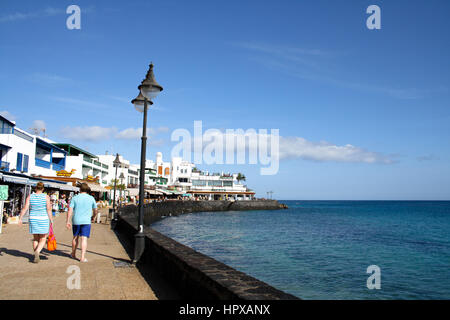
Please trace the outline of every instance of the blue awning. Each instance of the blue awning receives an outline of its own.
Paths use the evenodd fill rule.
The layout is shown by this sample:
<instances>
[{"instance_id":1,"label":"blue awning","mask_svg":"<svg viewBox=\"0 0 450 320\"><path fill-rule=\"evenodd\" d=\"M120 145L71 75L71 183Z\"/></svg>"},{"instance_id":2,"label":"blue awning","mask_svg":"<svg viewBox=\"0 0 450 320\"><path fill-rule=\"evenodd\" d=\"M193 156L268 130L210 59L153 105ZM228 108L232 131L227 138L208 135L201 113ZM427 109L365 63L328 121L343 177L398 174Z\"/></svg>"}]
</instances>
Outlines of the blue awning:
<instances>
[{"instance_id":1,"label":"blue awning","mask_svg":"<svg viewBox=\"0 0 450 320\"><path fill-rule=\"evenodd\" d=\"M18 177L7 175L3 175L2 180L6 182L20 184L24 184L24 185L28 184L29 179L27 178L22 177Z\"/></svg>"},{"instance_id":2,"label":"blue awning","mask_svg":"<svg viewBox=\"0 0 450 320\"><path fill-rule=\"evenodd\" d=\"M36 143L47 148L52 149L58 152L65 154L67 154L67 151L56 146L41 139L37 137L36 138Z\"/></svg>"}]
</instances>

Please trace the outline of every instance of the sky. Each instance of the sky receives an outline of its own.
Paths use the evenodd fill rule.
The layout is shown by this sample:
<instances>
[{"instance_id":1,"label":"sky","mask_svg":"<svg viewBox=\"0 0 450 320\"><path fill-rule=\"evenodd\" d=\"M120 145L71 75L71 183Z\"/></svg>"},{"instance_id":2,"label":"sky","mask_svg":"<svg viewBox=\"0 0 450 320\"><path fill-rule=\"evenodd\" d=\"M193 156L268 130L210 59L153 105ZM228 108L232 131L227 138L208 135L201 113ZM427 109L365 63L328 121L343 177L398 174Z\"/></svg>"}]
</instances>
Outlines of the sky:
<instances>
[{"instance_id":1,"label":"sky","mask_svg":"<svg viewBox=\"0 0 450 320\"><path fill-rule=\"evenodd\" d=\"M150 62L154 63L155 78L165 88L149 108L147 159L154 159L156 152L161 151L166 162L176 142L171 141L171 133L177 129L194 130L194 121L202 121L203 129L279 129L280 160L278 174L260 175L261 164L197 164L198 168L215 172L242 172L246 177L246 184L261 198L271 191L276 199L345 200L450 200L450 50L448 17L450 6L449 1L271 1L72 1L19 1L1 0L0 5L0 114L16 122L19 128L45 127L47 136L52 140L74 144L96 154L119 153L134 163L139 163L142 113L137 112L129 102L139 94L137 87L145 76ZM381 29L369 30L366 25L368 5L377 4L381 10ZM68 29L66 8L74 3L81 8L81 29Z\"/></svg>"}]
</instances>

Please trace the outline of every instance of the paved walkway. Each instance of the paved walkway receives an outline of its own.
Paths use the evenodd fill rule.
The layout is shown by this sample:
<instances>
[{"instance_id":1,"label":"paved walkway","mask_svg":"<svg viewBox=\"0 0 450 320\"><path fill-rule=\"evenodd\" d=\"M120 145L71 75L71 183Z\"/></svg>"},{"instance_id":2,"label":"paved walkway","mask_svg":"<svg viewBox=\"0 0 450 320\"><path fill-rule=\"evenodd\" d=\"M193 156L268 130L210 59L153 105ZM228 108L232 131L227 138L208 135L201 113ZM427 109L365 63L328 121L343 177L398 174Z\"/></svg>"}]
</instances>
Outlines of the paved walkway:
<instances>
[{"instance_id":1,"label":"paved walkway","mask_svg":"<svg viewBox=\"0 0 450 320\"><path fill-rule=\"evenodd\" d=\"M167 299L177 298L165 284L161 282L158 276L139 271L137 268L115 268L113 261L130 261L130 257L114 232L110 228L110 224L92 224L91 237L88 242L87 263L82 263L70 257L72 234L65 226L65 213L54 219L55 233L58 245L56 251L50 252L44 248L41 254L41 261L37 264L32 263L33 255L31 236L28 231L28 224L20 225L3 225L3 232L0 236L0 300L9 299L137 299L148 299L153 300L158 298ZM80 267L81 283L81 289L67 289L67 278L74 274L65 273L71 265ZM77 257L81 256L81 249L77 250Z\"/></svg>"}]
</instances>

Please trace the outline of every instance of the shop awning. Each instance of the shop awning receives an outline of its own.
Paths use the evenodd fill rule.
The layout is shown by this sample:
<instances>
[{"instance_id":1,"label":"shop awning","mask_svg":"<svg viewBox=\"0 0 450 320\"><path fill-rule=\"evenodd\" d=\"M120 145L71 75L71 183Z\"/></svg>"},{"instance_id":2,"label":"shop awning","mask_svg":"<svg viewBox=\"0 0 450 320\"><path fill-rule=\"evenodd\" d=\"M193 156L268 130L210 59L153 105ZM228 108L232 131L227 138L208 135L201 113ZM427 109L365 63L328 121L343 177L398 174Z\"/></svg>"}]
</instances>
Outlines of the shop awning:
<instances>
[{"instance_id":1,"label":"shop awning","mask_svg":"<svg viewBox=\"0 0 450 320\"><path fill-rule=\"evenodd\" d=\"M157 190L145 190L146 193L153 195L162 195L166 193L161 192L163 191Z\"/></svg>"},{"instance_id":2,"label":"shop awning","mask_svg":"<svg viewBox=\"0 0 450 320\"><path fill-rule=\"evenodd\" d=\"M127 189L129 193L129 196L138 196L139 194L139 189L137 188L131 188Z\"/></svg>"},{"instance_id":3,"label":"shop awning","mask_svg":"<svg viewBox=\"0 0 450 320\"><path fill-rule=\"evenodd\" d=\"M79 188L77 187L75 187L69 184L61 184L60 187L61 190L68 191L72 191L79 192Z\"/></svg>"},{"instance_id":4,"label":"shop awning","mask_svg":"<svg viewBox=\"0 0 450 320\"><path fill-rule=\"evenodd\" d=\"M24 184L24 185L28 183L29 179L28 178L12 176L7 175L3 175L2 180L6 182L20 184Z\"/></svg>"},{"instance_id":5,"label":"shop awning","mask_svg":"<svg viewBox=\"0 0 450 320\"><path fill-rule=\"evenodd\" d=\"M90 188L92 192L108 192L108 190L99 185L91 183L87 183Z\"/></svg>"},{"instance_id":6,"label":"shop awning","mask_svg":"<svg viewBox=\"0 0 450 320\"><path fill-rule=\"evenodd\" d=\"M159 189L155 190L161 193L158 194L171 195L172 193L172 192L164 190Z\"/></svg>"},{"instance_id":7,"label":"shop awning","mask_svg":"<svg viewBox=\"0 0 450 320\"><path fill-rule=\"evenodd\" d=\"M46 181L40 181L43 182L44 186L48 188L61 189L59 188L63 185L62 184Z\"/></svg>"}]
</instances>

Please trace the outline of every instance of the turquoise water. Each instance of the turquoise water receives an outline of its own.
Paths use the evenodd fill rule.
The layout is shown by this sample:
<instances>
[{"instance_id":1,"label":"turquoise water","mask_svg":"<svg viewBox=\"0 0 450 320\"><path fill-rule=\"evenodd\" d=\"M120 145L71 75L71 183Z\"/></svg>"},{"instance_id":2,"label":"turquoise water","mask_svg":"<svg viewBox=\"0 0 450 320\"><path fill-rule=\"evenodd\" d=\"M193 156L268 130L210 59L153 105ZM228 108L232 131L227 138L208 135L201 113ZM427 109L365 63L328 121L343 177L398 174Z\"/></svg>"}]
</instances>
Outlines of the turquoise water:
<instances>
[{"instance_id":1,"label":"turquoise water","mask_svg":"<svg viewBox=\"0 0 450 320\"><path fill-rule=\"evenodd\" d=\"M275 287L304 299L450 299L450 202L378 201L281 201L289 206L288 210L259 211L205 212L165 218L151 226L156 230L196 250L261 280ZM369 276L366 272L368 265L378 265L381 270L381 289L369 290L366 285Z\"/></svg>"}]
</instances>

